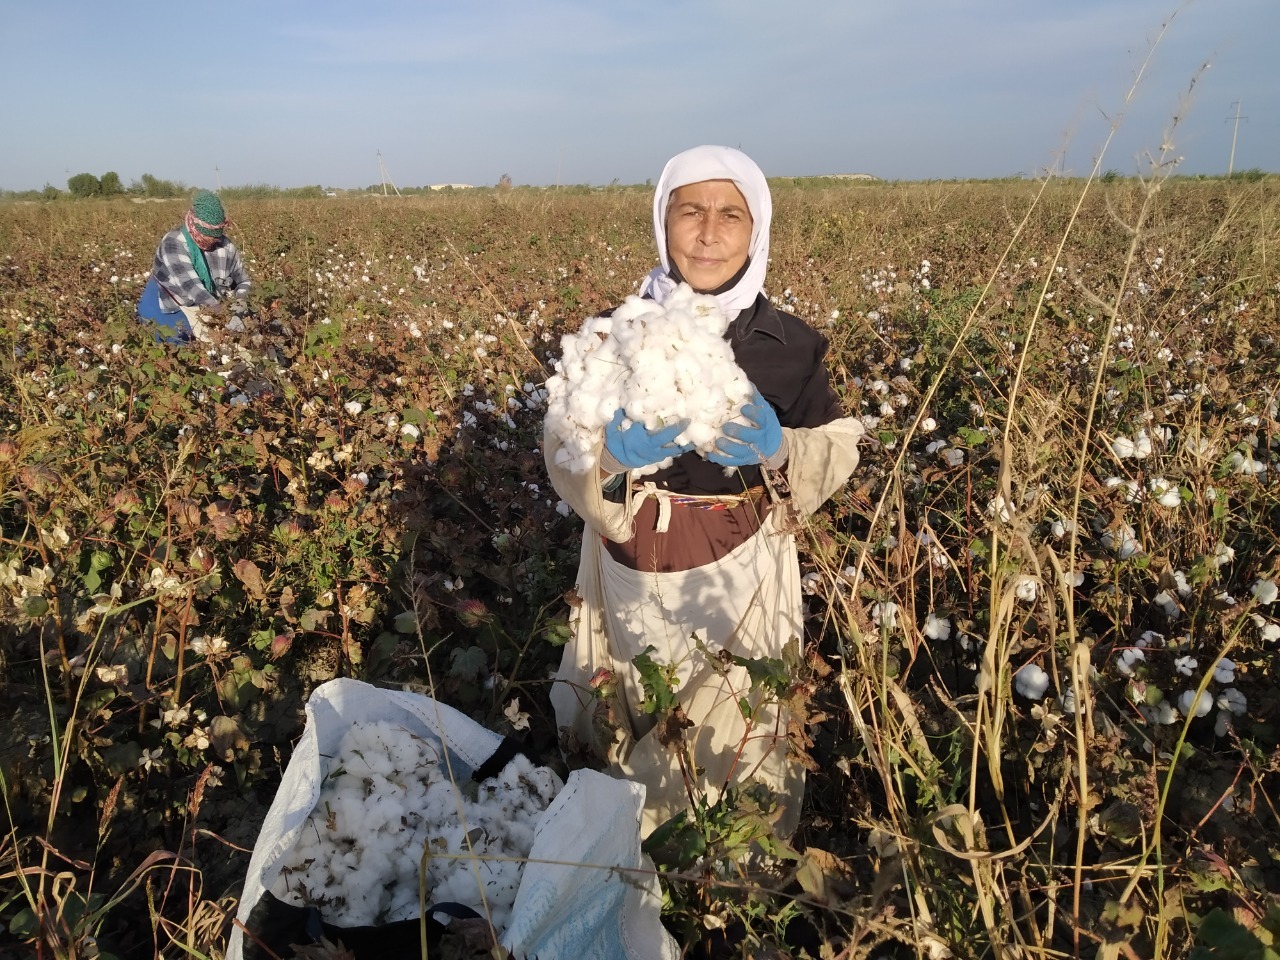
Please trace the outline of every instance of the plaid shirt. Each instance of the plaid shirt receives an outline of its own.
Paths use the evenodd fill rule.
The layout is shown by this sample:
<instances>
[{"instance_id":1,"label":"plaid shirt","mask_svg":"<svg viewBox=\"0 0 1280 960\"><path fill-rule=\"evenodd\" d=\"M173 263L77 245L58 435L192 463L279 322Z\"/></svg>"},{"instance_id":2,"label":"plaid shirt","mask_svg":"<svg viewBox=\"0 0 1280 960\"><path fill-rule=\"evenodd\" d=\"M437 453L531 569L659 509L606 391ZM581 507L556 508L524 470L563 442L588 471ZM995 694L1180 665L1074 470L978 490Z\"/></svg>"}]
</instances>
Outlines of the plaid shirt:
<instances>
[{"instance_id":1,"label":"plaid shirt","mask_svg":"<svg viewBox=\"0 0 1280 960\"><path fill-rule=\"evenodd\" d=\"M160 288L159 299L161 310L169 313L176 312L180 306L213 306L229 294L244 299L248 295L250 280L245 270L238 250L232 242L224 238L216 247L204 253L209 272L213 280L217 296L210 294L204 287L195 268L180 226L164 234L156 253L153 270Z\"/></svg>"}]
</instances>

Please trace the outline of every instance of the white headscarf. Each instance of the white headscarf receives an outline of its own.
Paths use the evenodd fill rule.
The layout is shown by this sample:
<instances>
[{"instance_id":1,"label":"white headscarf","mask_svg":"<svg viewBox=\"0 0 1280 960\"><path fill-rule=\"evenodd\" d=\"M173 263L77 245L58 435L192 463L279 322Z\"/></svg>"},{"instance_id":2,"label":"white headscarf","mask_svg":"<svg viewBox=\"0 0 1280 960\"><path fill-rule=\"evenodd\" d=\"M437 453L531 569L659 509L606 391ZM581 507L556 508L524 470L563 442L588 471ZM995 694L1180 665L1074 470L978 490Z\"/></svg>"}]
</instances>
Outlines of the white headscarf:
<instances>
[{"instance_id":1,"label":"white headscarf","mask_svg":"<svg viewBox=\"0 0 1280 960\"><path fill-rule=\"evenodd\" d=\"M640 291L662 304L675 289L678 283L670 276L671 265L666 236L666 215L670 196L678 187L709 180L729 180L735 184L745 199L752 217L752 231L747 270L732 288L715 296L730 320L752 304L762 290L768 263L769 233L772 210L771 198L766 179L759 167L741 151L729 147L704 145L682 152L668 161L657 184L654 201L654 228L661 264L647 276Z\"/></svg>"}]
</instances>

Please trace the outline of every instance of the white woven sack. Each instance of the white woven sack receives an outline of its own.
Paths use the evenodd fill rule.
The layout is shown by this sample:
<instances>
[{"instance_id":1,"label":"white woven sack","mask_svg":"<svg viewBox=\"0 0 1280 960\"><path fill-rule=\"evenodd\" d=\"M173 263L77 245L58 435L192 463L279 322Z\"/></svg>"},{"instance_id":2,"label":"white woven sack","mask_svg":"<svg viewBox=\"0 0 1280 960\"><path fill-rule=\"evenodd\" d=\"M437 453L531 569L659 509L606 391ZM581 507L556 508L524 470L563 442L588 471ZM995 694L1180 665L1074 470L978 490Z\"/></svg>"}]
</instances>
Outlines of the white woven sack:
<instances>
[{"instance_id":1,"label":"white woven sack","mask_svg":"<svg viewBox=\"0 0 1280 960\"><path fill-rule=\"evenodd\" d=\"M578 960L586 957L625 960L677 960L678 947L660 922L661 892L652 864L641 852L639 828L646 790L642 785L589 770L574 771L541 819L516 895L504 943L517 958Z\"/></svg>"}]
</instances>

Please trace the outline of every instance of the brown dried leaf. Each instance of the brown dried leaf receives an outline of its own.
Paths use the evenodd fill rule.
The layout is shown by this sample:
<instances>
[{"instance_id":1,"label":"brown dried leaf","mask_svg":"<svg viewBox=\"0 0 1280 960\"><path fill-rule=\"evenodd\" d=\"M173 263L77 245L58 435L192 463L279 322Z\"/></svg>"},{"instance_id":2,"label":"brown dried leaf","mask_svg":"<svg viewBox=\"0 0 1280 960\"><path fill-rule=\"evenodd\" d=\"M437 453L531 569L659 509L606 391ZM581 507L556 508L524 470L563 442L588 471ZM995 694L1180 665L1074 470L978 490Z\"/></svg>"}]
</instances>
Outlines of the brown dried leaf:
<instances>
[{"instance_id":1,"label":"brown dried leaf","mask_svg":"<svg viewBox=\"0 0 1280 960\"><path fill-rule=\"evenodd\" d=\"M266 597L266 587L263 581L260 568L250 560L242 559L235 564L233 571L235 575L255 599L260 600Z\"/></svg>"}]
</instances>

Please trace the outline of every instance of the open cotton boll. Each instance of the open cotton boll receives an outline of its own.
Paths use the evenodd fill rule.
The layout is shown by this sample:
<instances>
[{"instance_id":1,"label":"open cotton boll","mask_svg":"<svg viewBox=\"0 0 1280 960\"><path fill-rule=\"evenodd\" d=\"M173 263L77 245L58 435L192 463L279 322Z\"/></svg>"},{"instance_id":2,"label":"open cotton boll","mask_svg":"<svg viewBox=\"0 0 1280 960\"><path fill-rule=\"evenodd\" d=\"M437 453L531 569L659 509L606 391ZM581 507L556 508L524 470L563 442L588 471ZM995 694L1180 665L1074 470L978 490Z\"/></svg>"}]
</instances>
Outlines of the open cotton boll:
<instances>
[{"instance_id":1,"label":"open cotton boll","mask_svg":"<svg viewBox=\"0 0 1280 960\"><path fill-rule=\"evenodd\" d=\"M587 472L597 467L596 452L605 428L619 408L629 420L652 430L683 419L690 422L675 442L692 444L700 454L711 451L722 424L736 415L751 395L751 384L733 357L731 345L723 338L729 322L714 297L695 293L683 283L663 305L631 295L607 318L589 318L576 333L563 336L555 373L547 382L547 428L561 443L556 465L574 472ZM648 474L670 463L669 459L634 472Z\"/></svg>"},{"instance_id":2,"label":"open cotton boll","mask_svg":"<svg viewBox=\"0 0 1280 960\"><path fill-rule=\"evenodd\" d=\"M1050 680L1048 674L1040 667L1033 663L1028 663L1015 674L1014 680L1016 691L1031 700L1039 700L1043 698L1048 689Z\"/></svg>"},{"instance_id":3,"label":"open cotton boll","mask_svg":"<svg viewBox=\"0 0 1280 960\"><path fill-rule=\"evenodd\" d=\"M1203 717L1214 707L1214 697L1207 691L1202 691L1199 695L1193 690L1186 690L1179 696L1179 708L1184 715L1190 716Z\"/></svg>"}]
</instances>

